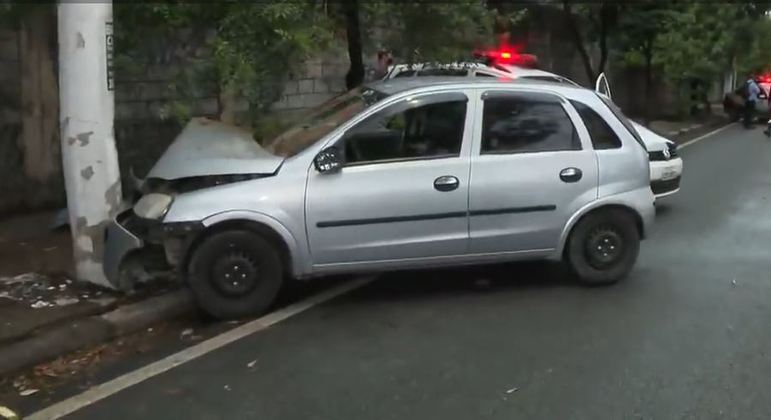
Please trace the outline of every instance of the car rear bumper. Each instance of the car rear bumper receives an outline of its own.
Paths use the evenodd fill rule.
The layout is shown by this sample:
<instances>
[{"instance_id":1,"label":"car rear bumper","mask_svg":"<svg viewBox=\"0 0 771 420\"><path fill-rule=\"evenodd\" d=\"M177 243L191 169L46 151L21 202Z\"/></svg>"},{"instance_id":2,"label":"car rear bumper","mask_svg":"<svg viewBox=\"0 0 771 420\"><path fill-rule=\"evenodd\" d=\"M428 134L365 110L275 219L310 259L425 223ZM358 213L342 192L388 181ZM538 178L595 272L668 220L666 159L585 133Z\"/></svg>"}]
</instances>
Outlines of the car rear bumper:
<instances>
[{"instance_id":1,"label":"car rear bumper","mask_svg":"<svg viewBox=\"0 0 771 420\"><path fill-rule=\"evenodd\" d=\"M679 191L683 168L683 163L680 157L666 161L650 161L650 182L652 191L657 198L673 194Z\"/></svg>"},{"instance_id":2,"label":"car rear bumper","mask_svg":"<svg viewBox=\"0 0 771 420\"><path fill-rule=\"evenodd\" d=\"M680 185L681 177L678 176L677 178L667 180L663 180L655 181L651 182L651 188L656 198L661 198L666 196L671 195L679 191Z\"/></svg>"}]
</instances>

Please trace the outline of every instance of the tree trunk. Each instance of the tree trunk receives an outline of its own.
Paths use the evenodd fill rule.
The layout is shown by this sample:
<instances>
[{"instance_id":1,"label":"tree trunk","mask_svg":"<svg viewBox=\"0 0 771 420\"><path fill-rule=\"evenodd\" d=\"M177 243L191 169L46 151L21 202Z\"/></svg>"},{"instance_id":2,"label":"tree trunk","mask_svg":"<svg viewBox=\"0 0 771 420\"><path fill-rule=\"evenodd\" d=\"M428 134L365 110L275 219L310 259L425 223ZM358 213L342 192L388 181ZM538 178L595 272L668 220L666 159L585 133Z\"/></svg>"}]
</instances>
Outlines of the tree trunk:
<instances>
[{"instance_id":1,"label":"tree trunk","mask_svg":"<svg viewBox=\"0 0 771 420\"><path fill-rule=\"evenodd\" d=\"M45 184L55 177L60 176L60 154L58 128L59 98L54 56L57 47L55 10L53 4L42 4L31 8L23 16L20 23L19 40L21 83L21 110L22 128L19 141L24 152L24 171L28 177Z\"/></svg>"},{"instance_id":2,"label":"tree trunk","mask_svg":"<svg viewBox=\"0 0 771 420\"><path fill-rule=\"evenodd\" d=\"M346 20L347 43L350 62L350 68L346 76L346 86L349 90L363 84L365 72L363 60L363 51L360 27L359 10L359 5L358 0L350 0L343 3Z\"/></svg>"},{"instance_id":3,"label":"tree trunk","mask_svg":"<svg viewBox=\"0 0 771 420\"><path fill-rule=\"evenodd\" d=\"M651 92L652 82L652 61L653 49L650 43L644 47L645 65L645 105L644 120L645 126L649 125L651 121L651 102L652 96Z\"/></svg>"},{"instance_id":4,"label":"tree trunk","mask_svg":"<svg viewBox=\"0 0 771 420\"><path fill-rule=\"evenodd\" d=\"M608 48L607 41L608 33L607 35L609 22L608 21L607 14L604 10L601 12L600 23L599 39L600 55L600 59L597 70L598 75L604 72L608 57Z\"/></svg>"},{"instance_id":5,"label":"tree trunk","mask_svg":"<svg viewBox=\"0 0 771 420\"><path fill-rule=\"evenodd\" d=\"M221 84L219 90L217 99L218 107L218 117L221 122L233 125L236 121L237 96L233 87L229 84Z\"/></svg>"},{"instance_id":6,"label":"tree trunk","mask_svg":"<svg viewBox=\"0 0 771 420\"><path fill-rule=\"evenodd\" d=\"M581 57L590 85L594 82L597 77L592 65L591 58L587 49L580 31L574 19L569 0L563 0L563 9L568 27L571 32L574 43Z\"/></svg>"}]
</instances>

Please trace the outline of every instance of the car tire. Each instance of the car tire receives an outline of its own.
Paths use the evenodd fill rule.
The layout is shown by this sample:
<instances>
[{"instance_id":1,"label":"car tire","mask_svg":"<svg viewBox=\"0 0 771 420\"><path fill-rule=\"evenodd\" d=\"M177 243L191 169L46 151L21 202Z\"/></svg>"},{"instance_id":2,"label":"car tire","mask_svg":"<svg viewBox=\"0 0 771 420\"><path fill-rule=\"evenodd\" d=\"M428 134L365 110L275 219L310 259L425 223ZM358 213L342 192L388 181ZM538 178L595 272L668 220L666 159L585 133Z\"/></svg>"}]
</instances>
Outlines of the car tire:
<instances>
[{"instance_id":1,"label":"car tire","mask_svg":"<svg viewBox=\"0 0 771 420\"><path fill-rule=\"evenodd\" d=\"M627 211L611 209L592 212L582 218L573 229L567 243L566 254L567 263L580 282L587 285L597 286L613 284L626 277L633 267L639 253L640 237L635 218Z\"/></svg>"},{"instance_id":2,"label":"car tire","mask_svg":"<svg viewBox=\"0 0 771 420\"><path fill-rule=\"evenodd\" d=\"M276 246L261 235L245 230L229 230L212 234L196 247L191 256L187 269L187 278L189 286L199 306L208 314L218 319L233 319L265 313L274 301L283 283L284 271L281 256Z\"/></svg>"}]
</instances>

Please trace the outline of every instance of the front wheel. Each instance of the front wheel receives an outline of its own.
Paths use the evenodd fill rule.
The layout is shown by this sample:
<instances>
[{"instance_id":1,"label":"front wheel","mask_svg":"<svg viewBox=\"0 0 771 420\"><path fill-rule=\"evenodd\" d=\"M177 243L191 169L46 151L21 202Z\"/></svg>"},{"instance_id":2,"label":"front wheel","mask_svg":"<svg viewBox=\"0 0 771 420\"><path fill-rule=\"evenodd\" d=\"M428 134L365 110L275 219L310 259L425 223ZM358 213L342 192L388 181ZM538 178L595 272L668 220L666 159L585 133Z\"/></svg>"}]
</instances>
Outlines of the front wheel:
<instances>
[{"instance_id":1,"label":"front wheel","mask_svg":"<svg viewBox=\"0 0 771 420\"><path fill-rule=\"evenodd\" d=\"M626 277L631 270L639 254L640 236L634 217L627 212L620 210L611 209L597 211L586 215L574 228L569 238L566 250L566 261L581 282L588 285L606 285L615 283Z\"/></svg>"},{"instance_id":2,"label":"front wheel","mask_svg":"<svg viewBox=\"0 0 771 420\"><path fill-rule=\"evenodd\" d=\"M205 312L218 319L231 319L264 313L274 301L282 285L284 273L281 256L275 245L258 234L245 230L229 230L212 234L196 247L190 259L188 267L188 283L198 304Z\"/></svg>"}]
</instances>

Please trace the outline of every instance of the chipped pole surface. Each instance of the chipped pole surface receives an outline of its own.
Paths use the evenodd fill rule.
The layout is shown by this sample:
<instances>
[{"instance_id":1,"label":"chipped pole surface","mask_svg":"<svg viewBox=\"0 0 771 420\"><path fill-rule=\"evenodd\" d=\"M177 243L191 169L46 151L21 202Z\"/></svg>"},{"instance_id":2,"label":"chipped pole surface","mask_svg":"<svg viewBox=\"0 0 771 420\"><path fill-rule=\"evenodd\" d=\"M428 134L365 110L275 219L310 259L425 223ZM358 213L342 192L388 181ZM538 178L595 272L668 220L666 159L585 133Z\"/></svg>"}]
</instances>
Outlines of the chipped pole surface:
<instances>
[{"instance_id":1,"label":"chipped pole surface","mask_svg":"<svg viewBox=\"0 0 771 420\"><path fill-rule=\"evenodd\" d=\"M75 3L62 1L58 5L59 70L60 100L60 123L63 165L76 271L79 280L110 287L102 271L102 258L104 230L106 224L118 209L121 199L120 176L113 128L114 112L114 101L112 63L112 2Z\"/></svg>"}]
</instances>

